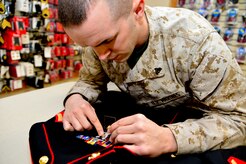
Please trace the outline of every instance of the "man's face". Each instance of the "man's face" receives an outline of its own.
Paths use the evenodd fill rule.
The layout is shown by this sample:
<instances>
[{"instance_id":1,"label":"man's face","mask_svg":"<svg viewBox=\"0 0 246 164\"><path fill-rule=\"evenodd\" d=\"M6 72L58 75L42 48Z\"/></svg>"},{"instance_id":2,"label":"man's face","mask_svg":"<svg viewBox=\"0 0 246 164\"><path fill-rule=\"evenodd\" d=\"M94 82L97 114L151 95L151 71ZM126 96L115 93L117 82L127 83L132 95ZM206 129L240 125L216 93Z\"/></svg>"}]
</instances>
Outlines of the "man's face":
<instances>
[{"instance_id":1,"label":"man's face","mask_svg":"<svg viewBox=\"0 0 246 164\"><path fill-rule=\"evenodd\" d=\"M87 20L83 23L81 25L64 28L67 34L71 37L73 41L82 46L88 46L92 47L98 56L100 60L113 60L117 62L123 62L127 60L133 51L137 43L138 37L138 33L136 29L136 22L134 17L134 13L131 12L128 17L123 17L117 20L113 20L109 9L105 1L98 1L90 10L88 14Z\"/></svg>"}]
</instances>

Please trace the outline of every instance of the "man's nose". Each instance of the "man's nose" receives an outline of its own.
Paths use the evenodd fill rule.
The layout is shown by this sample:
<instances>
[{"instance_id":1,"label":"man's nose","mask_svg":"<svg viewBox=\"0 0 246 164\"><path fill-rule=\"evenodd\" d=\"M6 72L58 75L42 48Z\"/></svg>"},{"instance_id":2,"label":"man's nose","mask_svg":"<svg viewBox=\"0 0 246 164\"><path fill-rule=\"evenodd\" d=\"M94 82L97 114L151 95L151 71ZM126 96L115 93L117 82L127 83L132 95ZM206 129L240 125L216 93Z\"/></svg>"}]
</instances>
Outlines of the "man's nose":
<instances>
[{"instance_id":1,"label":"man's nose","mask_svg":"<svg viewBox=\"0 0 246 164\"><path fill-rule=\"evenodd\" d=\"M106 60L109 56L111 52L112 51L108 48L104 47L99 47L101 48L95 48L95 50L100 60Z\"/></svg>"}]
</instances>

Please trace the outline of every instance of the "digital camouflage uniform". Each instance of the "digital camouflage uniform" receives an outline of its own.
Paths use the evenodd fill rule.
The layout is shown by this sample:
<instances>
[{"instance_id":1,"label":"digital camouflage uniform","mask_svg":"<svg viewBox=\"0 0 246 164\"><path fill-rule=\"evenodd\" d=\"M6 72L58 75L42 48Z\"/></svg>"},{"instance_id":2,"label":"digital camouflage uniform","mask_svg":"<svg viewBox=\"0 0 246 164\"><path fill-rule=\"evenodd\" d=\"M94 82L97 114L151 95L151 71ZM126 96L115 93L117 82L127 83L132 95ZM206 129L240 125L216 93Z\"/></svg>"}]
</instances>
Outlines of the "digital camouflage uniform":
<instances>
[{"instance_id":1,"label":"digital camouflage uniform","mask_svg":"<svg viewBox=\"0 0 246 164\"><path fill-rule=\"evenodd\" d=\"M209 150L224 148L231 148L241 145L246 145L246 79L231 52L221 37L208 22L201 16L195 12L185 9L180 9L163 7L157 8L146 6L146 13L149 25L149 43L147 48L136 64L132 69L128 66L127 62L121 63L100 61L89 47L82 56L83 66L80 79L71 90L68 94L79 93L86 97L91 102L95 101L102 90L105 90L109 81L113 82L118 86L121 91L126 92L136 98L139 104L143 104L151 107L163 109L166 105L173 106L181 104L191 99L195 100L198 108L206 112L202 119L190 119L184 122L166 125L171 129L176 139L178 146L178 154L202 152Z\"/></svg>"}]
</instances>

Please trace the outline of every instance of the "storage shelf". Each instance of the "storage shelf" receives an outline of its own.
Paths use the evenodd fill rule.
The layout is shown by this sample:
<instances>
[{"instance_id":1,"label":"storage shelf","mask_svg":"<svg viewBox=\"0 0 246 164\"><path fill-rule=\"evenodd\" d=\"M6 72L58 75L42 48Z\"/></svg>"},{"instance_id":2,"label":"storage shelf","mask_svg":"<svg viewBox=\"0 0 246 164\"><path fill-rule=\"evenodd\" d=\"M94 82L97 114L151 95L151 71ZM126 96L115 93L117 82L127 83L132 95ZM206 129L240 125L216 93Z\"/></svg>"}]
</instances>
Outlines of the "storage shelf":
<instances>
[{"instance_id":1,"label":"storage shelf","mask_svg":"<svg viewBox=\"0 0 246 164\"><path fill-rule=\"evenodd\" d=\"M30 86L26 86L26 87L19 89L9 92L4 93L0 93L0 99L3 98L16 95L19 94L20 94L32 91L39 89L43 89L41 88L35 88ZM80 78L78 77L79 76L67 79L63 79L56 82L53 82L48 84L44 84L44 88L49 87L55 86L55 85L67 82L76 81Z\"/></svg>"}]
</instances>

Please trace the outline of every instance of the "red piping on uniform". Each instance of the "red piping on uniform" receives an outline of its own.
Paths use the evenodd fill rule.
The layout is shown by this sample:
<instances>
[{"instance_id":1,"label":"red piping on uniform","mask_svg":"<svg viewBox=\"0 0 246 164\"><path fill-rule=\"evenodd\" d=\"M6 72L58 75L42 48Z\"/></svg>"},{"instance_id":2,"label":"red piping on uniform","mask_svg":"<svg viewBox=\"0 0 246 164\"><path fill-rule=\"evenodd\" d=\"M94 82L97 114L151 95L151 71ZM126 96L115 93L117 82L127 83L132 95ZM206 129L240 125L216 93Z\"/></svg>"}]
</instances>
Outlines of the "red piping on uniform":
<instances>
[{"instance_id":1,"label":"red piping on uniform","mask_svg":"<svg viewBox=\"0 0 246 164\"><path fill-rule=\"evenodd\" d=\"M89 164L96 160L101 158L109 154L114 153L116 152L114 151L116 150L112 149L111 150L104 153L93 159L89 160L86 164Z\"/></svg>"},{"instance_id":2,"label":"red piping on uniform","mask_svg":"<svg viewBox=\"0 0 246 164\"><path fill-rule=\"evenodd\" d=\"M92 154L87 154L89 155L83 156L72 161L67 163L68 164L72 164L77 162L85 158L90 156Z\"/></svg>"},{"instance_id":3,"label":"red piping on uniform","mask_svg":"<svg viewBox=\"0 0 246 164\"><path fill-rule=\"evenodd\" d=\"M44 132L47 143L51 156L51 160L50 164L53 164L54 162L54 154L51 147L49 140L47 130L46 132L46 128L44 124L42 124L42 125Z\"/></svg>"}]
</instances>

